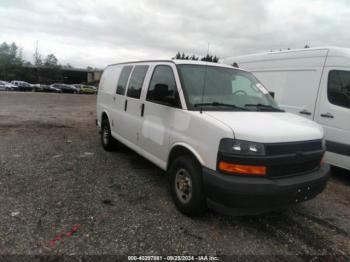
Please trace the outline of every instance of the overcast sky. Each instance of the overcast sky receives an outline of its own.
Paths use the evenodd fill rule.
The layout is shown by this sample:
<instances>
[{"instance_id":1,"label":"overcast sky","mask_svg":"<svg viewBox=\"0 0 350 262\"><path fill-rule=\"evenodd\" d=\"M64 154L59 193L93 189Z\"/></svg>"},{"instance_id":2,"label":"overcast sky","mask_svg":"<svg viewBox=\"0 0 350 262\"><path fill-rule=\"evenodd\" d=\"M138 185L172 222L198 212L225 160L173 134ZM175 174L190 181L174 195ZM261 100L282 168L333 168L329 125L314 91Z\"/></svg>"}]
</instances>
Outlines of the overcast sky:
<instances>
[{"instance_id":1,"label":"overcast sky","mask_svg":"<svg viewBox=\"0 0 350 262\"><path fill-rule=\"evenodd\" d=\"M53 52L62 64L69 63L77 67L93 66L102 68L109 64L121 61L162 58L169 59L178 51L199 55L205 55L210 42L210 52L222 58L231 56L282 49L303 47L307 43L312 46L332 45L350 47L350 0L344 0L199 0L142 0L127 0L123 1L111 0L0 0L0 41L15 42L23 49L25 59L32 60L37 40L39 44L39 51L43 56Z\"/></svg>"}]
</instances>

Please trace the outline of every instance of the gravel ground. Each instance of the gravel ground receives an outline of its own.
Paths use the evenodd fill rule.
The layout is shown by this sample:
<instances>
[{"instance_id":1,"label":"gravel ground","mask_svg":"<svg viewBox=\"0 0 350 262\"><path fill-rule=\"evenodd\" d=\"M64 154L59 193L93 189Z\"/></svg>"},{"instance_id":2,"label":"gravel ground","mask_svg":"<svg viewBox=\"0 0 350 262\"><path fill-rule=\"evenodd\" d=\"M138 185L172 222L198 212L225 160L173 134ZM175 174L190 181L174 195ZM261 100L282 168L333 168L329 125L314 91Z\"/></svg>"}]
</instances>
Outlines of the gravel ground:
<instances>
[{"instance_id":1,"label":"gravel ground","mask_svg":"<svg viewBox=\"0 0 350 262\"><path fill-rule=\"evenodd\" d=\"M277 259L281 256L292 261L306 261L318 255L341 256L344 260L350 260L350 173L343 170L332 169L332 178L324 193L314 199L290 208L282 213L273 213L252 217L229 217L209 211L202 217L193 219L184 216L175 209L168 190L167 175L152 164L127 148L114 152L106 152L101 148L98 132L94 122L96 96L82 95L0 92L0 255L7 255L162 255L178 255L195 254L244 256L251 255L257 258L262 255Z\"/></svg>"}]
</instances>

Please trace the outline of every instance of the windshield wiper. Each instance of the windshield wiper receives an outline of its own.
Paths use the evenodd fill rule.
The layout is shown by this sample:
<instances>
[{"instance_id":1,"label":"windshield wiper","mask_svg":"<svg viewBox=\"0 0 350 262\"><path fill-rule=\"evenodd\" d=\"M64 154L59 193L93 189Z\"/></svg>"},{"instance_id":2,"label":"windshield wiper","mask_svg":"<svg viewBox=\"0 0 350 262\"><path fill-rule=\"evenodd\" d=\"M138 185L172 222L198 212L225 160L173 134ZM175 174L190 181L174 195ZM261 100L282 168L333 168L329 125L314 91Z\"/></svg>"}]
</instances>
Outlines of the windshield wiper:
<instances>
[{"instance_id":1,"label":"windshield wiper","mask_svg":"<svg viewBox=\"0 0 350 262\"><path fill-rule=\"evenodd\" d=\"M244 105L245 107L254 106L257 108L259 108L261 110L270 110L278 112L285 112L284 110L274 107L270 105L268 105L257 103L259 104L246 104Z\"/></svg>"},{"instance_id":2,"label":"windshield wiper","mask_svg":"<svg viewBox=\"0 0 350 262\"><path fill-rule=\"evenodd\" d=\"M220 106L229 107L242 110L245 111L251 111L246 108L238 106L231 104L222 103L218 102L212 102L210 103L200 103L194 104L194 107L209 106Z\"/></svg>"}]
</instances>

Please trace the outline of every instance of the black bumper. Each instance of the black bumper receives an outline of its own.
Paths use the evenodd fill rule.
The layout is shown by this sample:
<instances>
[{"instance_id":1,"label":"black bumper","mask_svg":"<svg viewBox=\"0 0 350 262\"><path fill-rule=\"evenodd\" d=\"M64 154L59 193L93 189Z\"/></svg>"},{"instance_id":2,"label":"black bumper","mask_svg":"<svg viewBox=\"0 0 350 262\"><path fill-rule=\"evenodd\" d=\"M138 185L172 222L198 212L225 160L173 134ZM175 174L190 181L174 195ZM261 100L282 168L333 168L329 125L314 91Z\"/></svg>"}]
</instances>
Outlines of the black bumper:
<instances>
[{"instance_id":1,"label":"black bumper","mask_svg":"<svg viewBox=\"0 0 350 262\"><path fill-rule=\"evenodd\" d=\"M284 208L290 205L311 199L323 191L329 178L329 165L324 164L317 170L306 174L275 178L269 178L241 176L227 174L223 174L207 168L203 168L203 183L205 192L207 197L208 207L212 208L222 213L239 215L258 214L277 209Z\"/></svg>"}]
</instances>

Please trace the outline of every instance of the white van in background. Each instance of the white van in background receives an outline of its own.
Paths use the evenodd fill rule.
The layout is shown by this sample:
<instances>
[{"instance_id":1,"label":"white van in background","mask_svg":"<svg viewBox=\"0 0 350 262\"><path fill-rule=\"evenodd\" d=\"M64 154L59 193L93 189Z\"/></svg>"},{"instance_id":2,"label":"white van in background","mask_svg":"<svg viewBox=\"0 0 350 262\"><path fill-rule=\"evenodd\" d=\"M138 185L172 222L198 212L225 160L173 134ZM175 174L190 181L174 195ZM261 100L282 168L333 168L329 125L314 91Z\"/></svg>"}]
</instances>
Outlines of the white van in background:
<instances>
[{"instance_id":1,"label":"white van in background","mask_svg":"<svg viewBox=\"0 0 350 262\"><path fill-rule=\"evenodd\" d=\"M225 65L184 60L163 61L159 60L123 63L111 65L104 70L100 83L97 99L97 124L100 128L102 146L108 151L121 142L169 173L171 194L178 209L188 215L198 215L208 206L225 213L244 214L260 213L273 209L281 208L313 198L323 190L329 177L329 165L323 163L324 148L324 134L321 126L310 120L282 111L269 94L251 73Z\"/></svg>"},{"instance_id":2,"label":"white van in background","mask_svg":"<svg viewBox=\"0 0 350 262\"><path fill-rule=\"evenodd\" d=\"M322 47L320 48L312 48L257 54L228 58L222 61L225 64L233 65L235 63L241 68L252 72L266 87L271 92L273 92L276 100L281 107L288 111L315 121L323 126L325 130L327 150L325 158L325 161L333 165L341 167L350 170L350 49L333 47Z\"/></svg>"}]
</instances>

